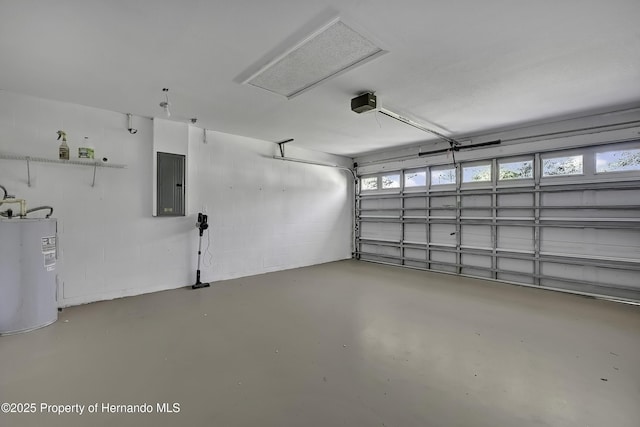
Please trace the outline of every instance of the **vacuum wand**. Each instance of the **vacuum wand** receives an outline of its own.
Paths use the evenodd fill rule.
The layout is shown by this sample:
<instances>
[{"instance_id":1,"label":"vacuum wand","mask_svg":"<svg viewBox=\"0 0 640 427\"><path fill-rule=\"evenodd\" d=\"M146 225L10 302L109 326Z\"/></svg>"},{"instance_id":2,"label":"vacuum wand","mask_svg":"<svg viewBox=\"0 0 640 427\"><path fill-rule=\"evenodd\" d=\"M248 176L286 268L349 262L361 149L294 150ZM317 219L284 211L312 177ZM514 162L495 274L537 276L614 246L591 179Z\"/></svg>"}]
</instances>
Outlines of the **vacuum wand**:
<instances>
[{"instance_id":1,"label":"vacuum wand","mask_svg":"<svg viewBox=\"0 0 640 427\"><path fill-rule=\"evenodd\" d=\"M201 256L202 238L204 231L208 229L208 216L199 212L197 221L196 226L199 230L198 260L196 278L196 284L192 285L192 289L197 289L210 286L210 283L202 283L201 280L200 266L201 262Z\"/></svg>"}]
</instances>

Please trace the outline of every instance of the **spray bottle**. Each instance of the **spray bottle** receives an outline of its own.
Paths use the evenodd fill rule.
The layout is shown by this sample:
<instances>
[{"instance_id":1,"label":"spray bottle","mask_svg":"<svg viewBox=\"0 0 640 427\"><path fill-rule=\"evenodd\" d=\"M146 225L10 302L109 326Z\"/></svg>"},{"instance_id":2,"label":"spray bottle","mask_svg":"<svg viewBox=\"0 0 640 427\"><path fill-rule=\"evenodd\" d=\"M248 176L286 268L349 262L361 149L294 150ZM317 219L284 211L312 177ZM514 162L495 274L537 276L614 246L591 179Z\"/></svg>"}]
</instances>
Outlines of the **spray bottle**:
<instances>
[{"instance_id":1,"label":"spray bottle","mask_svg":"<svg viewBox=\"0 0 640 427\"><path fill-rule=\"evenodd\" d=\"M59 148L59 159L64 160L69 160L69 146L67 145L66 134L67 133L62 130L58 130L60 131L57 131L58 138L57 138L59 141L62 137L62 142Z\"/></svg>"}]
</instances>

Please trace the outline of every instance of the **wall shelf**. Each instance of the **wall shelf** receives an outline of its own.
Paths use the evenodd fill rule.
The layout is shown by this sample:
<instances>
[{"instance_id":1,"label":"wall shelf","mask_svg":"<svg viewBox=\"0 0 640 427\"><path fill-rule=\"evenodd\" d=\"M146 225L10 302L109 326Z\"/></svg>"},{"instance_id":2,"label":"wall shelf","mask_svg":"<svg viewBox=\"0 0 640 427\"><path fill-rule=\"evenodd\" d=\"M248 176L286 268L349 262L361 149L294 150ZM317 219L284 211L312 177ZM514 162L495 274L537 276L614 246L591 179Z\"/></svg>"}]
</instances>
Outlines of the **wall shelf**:
<instances>
[{"instance_id":1,"label":"wall shelf","mask_svg":"<svg viewBox=\"0 0 640 427\"><path fill-rule=\"evenodd\" d=\"M85 161L79 160L65 160L19 155L0 153L0 159L9 160L25 161L27 166L27 182L29 187L31 187L30 162L73 165L86 166L93 167L93 178L91 186L95 187L96 169L99 168L109 168L122 169L126 168L127 165L106 163L94 160L89 160Z\"/></svg>"}]
</instances>

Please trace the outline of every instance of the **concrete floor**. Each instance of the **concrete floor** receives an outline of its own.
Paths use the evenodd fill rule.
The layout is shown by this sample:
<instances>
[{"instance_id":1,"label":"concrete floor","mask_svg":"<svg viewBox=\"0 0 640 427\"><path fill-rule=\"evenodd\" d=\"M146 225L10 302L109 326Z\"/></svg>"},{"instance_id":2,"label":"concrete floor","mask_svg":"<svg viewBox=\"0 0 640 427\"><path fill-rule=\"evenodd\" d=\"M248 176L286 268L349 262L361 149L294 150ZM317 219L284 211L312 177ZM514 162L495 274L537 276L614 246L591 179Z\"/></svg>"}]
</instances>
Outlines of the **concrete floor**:
<instances>
[{"instance_id":1,"label":"concrete floor","mask_svg":"<svg viewBox=\"0 0 640 427\"><path fill-rule=\"evenodd\" d=\"M640 307L533 289L352 261L345 261L216 283L211 288L195 291L183 289L65 309L56 324L34 332L0 338L0 402L37 403L36 414L0 414L1 426L338 426L521 426L640 426ZM42 413L41 404L99 404L98 413L57 415ZM137 405L152 404L152 414L113 414L102 408L102 404ZM157 403L178 403L180 412L158 414Z\"/></svg>"}]
</instances>

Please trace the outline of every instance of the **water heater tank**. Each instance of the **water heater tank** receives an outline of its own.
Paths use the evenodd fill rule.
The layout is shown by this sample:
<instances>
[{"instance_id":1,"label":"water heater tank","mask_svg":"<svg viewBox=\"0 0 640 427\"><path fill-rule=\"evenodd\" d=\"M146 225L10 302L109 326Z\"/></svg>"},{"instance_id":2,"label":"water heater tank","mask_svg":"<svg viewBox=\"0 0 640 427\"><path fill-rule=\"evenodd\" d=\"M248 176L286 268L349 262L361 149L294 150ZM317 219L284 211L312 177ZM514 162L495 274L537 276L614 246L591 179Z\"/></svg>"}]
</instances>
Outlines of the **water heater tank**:
<instances>
[{"instance_id":1,"label":"water heater tank","mask_svg":"<svg viewBox=\"0 0 640 427\"><path fill-rule=\"evenodd\" d=\"M56 321L58 316L56 274L57 246L57 224L55 219L0 219L0 335L24 332L46 326Z\"/></svg>"}]
</instances>

